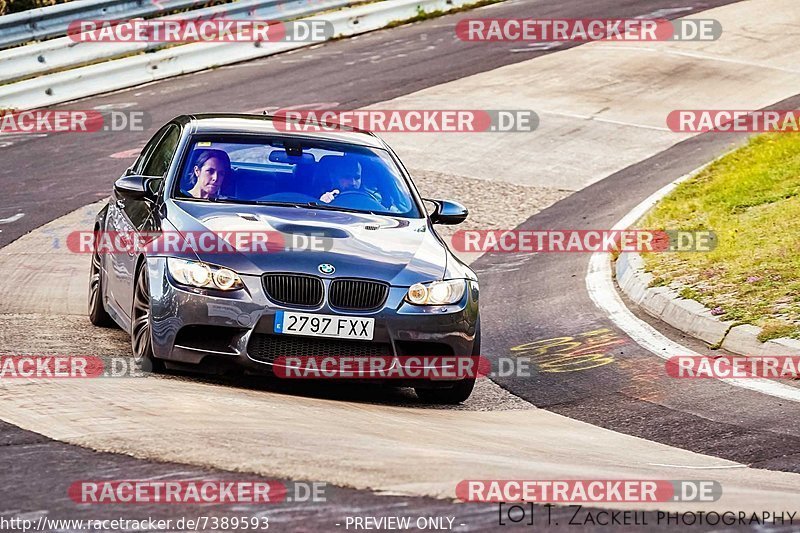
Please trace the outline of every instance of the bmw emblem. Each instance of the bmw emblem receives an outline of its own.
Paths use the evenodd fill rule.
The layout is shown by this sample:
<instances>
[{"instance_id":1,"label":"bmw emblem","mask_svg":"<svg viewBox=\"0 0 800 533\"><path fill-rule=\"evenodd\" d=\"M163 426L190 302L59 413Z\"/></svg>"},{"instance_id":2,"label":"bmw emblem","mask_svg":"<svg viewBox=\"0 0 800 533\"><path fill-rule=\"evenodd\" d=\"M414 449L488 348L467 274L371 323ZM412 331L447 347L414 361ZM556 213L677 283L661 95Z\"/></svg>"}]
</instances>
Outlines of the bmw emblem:
<instances>
[{"instance_id":1,"label":"bmw emblem","mask_svg":"<svg viewBox=\"0 0 800 533\"><path fill-rule=\"evenodd\" d=\"M330 275L334 273L335 269L333 265L325 263L326 264L320 264L318 267L319 272L325 275Z\"/></svg>"}]
</instances>

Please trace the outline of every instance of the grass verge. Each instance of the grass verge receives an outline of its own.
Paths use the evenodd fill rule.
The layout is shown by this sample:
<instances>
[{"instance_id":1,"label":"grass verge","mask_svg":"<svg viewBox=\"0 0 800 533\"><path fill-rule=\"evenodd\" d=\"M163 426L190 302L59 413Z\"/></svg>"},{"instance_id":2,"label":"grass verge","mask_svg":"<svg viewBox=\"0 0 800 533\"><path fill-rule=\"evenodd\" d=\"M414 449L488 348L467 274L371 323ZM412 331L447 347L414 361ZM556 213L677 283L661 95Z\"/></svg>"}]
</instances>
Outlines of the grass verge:
<instances>
[{"instance_id":1,"label":"grass verge","mask_svg":"<svg viewBox=\"0 0 800 533\"><path fill-rule=\"evenodd\" d=\"M747 145L713 163L696 176L680 185L639 222L639 228L658 229L710 230L717 232L718 246L709 253L644 253L645 268L663 283L678 288L681 296L699 301L722 319L757 325L764 328L761 341L779 337L800 337L800 134L779 133L754 136Z\"/></svg>"}]
</instances>

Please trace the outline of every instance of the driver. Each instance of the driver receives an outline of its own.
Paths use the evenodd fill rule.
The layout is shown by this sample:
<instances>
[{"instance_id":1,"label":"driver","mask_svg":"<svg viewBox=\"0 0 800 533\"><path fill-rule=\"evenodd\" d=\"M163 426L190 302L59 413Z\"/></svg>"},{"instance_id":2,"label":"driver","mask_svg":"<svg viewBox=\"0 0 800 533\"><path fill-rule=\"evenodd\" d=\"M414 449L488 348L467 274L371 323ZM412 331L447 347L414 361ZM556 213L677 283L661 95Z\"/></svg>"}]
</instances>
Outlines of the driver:
<instances>
[{"instance_id":1,"label":"driver","mask_svg":"<svg viewBox=\"0 0 800 533\"><path fill-rule=\"evenodd\" d=\"M330 183L335 188L321 195L320 200L325 203L331 203L339 194L350 191L357 191L361 190L362 181L361 176L362 169L360 163L356 160L344 157L337 157L331 163L327 171L327 183Z\"/></svg>"},{"instance_id":2,"label":"driver","mask_svg":"<svg viewBox=\"0 0 800 533\"><path fill-rule=\"evenodd\" d=\"M196 159L193 169L193 178L195 182L192 188L186 192L193 197L200 199L217 198L224 179L231 174L231 164L229 156L224 150L203 150Z\"/></svg>"}]
</instances>

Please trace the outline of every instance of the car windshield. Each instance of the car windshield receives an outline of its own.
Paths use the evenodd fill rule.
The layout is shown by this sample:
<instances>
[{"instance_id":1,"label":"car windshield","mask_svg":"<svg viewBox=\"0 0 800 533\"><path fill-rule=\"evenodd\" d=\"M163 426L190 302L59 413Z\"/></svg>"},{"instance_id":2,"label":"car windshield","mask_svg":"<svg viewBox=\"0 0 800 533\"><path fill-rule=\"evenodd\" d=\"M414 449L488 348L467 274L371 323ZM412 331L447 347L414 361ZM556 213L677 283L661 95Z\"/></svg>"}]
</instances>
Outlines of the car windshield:
<instances>
[{"instance_id":1,"label":"car windshield","mask_svg":"<svg viewBox=\"0 0 800 533\"><path fill-rule=\"evenodd\" d=\"M326 209L418 218L420 214L406 181L387 151L343 143L298 139L267 139L235 141L203 138L194 141L182 168L176 189L176 197L226 203L278 205L315 209Z\"/></svg>"}]
</instances>

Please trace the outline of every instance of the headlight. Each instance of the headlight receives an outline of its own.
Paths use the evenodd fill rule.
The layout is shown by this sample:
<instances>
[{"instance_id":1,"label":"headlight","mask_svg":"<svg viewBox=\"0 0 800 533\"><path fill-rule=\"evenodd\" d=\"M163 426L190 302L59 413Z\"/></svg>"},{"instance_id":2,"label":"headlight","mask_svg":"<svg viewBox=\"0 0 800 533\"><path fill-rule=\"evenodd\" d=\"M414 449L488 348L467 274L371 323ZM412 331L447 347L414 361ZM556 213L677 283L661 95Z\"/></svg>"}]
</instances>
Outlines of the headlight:
<instances>
[{"instance_id":1,"label":"headlight","mask_svg":"<svg viewBox=\"0 0 800 533\"><path fill-rule=\"evenodd\" d=\"M207 264L197 261L192 261L174 258L167 258L167 264L168 270L171 276L178 282L182 284L194 287L215 289L220 290L234 290L242 288L243 284L238 274L229 269Z\"/></svg>"},{"instance_id":2,"label":"headlight","mask_svg":"<svg viewBox=\"0 0 800 533\"><path fill-rule=\"evenodd\" d=\"M415 305L447 305L459 302L463 297L466 287L466 280L462 279L454 280L438 281L427 283L416 283L410 287L406 296L407 301Z\"/></svg>"}]
</instances>

